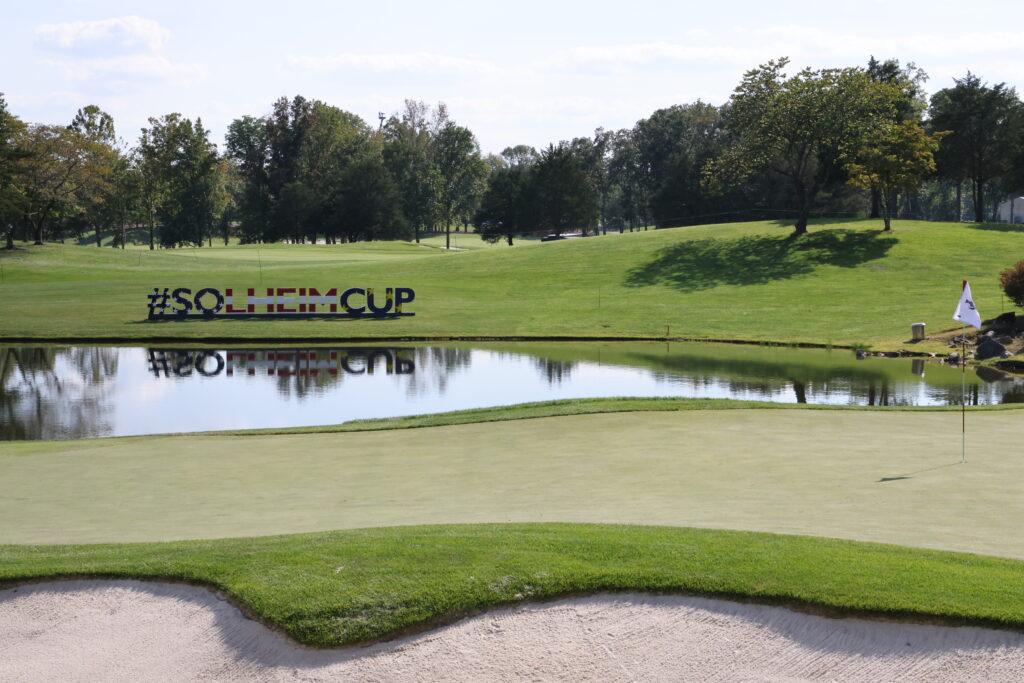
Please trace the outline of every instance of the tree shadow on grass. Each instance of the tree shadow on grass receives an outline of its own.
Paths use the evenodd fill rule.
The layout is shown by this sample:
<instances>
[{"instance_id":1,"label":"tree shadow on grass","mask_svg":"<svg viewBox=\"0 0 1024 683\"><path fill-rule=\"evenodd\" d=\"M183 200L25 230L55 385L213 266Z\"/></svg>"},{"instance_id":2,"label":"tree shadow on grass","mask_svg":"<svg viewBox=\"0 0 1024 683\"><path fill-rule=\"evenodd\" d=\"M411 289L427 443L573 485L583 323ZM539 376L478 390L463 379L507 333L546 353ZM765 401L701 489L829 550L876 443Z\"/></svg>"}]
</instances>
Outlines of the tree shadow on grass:
<instances>
[{"instance_id":1,"label":"tree shadow on grass","mask_svg":"<svg viewBox=\"0 0 1024 683\"><path fill-rule=\"evenodd\" d=\"M1024 233L1024 224L1014 223L1015 224L1005 223L968 223L963 225L971 229L989 231Z\"/></svg>"},{"instance_id":2,"label":"tree shadow on grass","mask_svg":"<svg viewBox=\"0 0 1024 683\"><path fill-rule=\"evenodd\" d=\"M876 231L828 230L799 236L792 234L784 236L750 236L734 240L710 239L681 242L660 250L653 260L629 270L625 282L626 286L637 287L661 284L682 291L696 291L720 285L745 285L760 284L810 273L819 265L829 265L851 268L884 256L898 240Z\"/></svg>"}]
</instances>

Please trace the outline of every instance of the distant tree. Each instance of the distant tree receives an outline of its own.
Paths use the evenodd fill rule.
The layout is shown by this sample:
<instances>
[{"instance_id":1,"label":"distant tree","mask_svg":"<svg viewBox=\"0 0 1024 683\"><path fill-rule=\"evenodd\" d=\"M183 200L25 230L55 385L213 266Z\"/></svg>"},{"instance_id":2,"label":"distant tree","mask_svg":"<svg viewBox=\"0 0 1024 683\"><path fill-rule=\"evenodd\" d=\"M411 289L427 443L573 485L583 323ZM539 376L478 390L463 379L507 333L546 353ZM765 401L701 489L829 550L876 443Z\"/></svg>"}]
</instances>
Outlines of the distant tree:
<instances>
[{"instance_id":1,"label":"distant tree","mask_svg":"<svg viewBox=\"0 0 1024 683\"><path fill-rule=\"evenodd\" d=\"M568 144L563 143L557 146L552 145L542 153L541 158L533 169L531 176L538 228L556 234L575 229L582 229L595 224L598 217L598 198L592 180L583 169Z\"/></svg>"},{"instance_id":2,"label":"distant tree","mask_svg":"<svg viewBox=\"0 0 1024 683\"><path fill-rule=\"evenodd\" d=\"M332 200L329 216L330 232L346 241L408 239L412 236L410 227L402 211L400 194L380 158L375 155L367 155L346 168L339 184L340 191Z\"/></svg>"},{"instance_id":3,"label":"distant tree","mask_svg":"<svg viewBox=\"0 0 1024 683\"><path fill-rule=\"evenodd\" d=\"M446 234L446 249L450 247L451 224L476 203L482 188L481 179L486 175L486 168L480 155L479 147L473 134L469 129L455 124L449 121L438 132L434 141L434 155L440 180L438 198L441 218Z\"/></svg>"},{"instance_id":4,"label":"distant tree","mask_svg":"<svg viewBox=\"0 0 1024 683\"><path fill-rule=\"evenodd\" d=\"M174 113L158 118L148 118L149 128L142 129L137 147L134 152L141 179L140 192L144 213L147 219L149 248L155 250L156 236L156 224L158 212L167 200L169 189L169 171L174 160L173 151L177 143L174 137L182 119L179 113Z\"/></svg>"},{"instance_id":5,"label":"distant tree","mask_svg":"<svg viewBox=\"0 0 1024 683\"><path fill-rule=\"evenodd\" d=\"M959 181L970 180L976 222L984 222L985 194L986 183L1011 171L1024 133L1024 112L1014 89L1002 83L990 87L969 71L963 79L954 79L956 86L938 91L932 96L930 109L931 127L937 131L949 131L938 157L939 171L944 177Z\"/></svg>"},{"instance_id":6,"label":"distant tree","mask_svg":"<svg viewBox=\"0 0 1024 683\"><path fill-rule=\"evenodd\" d=\"M25 208L24 196L19 176L30 153L24 146L26 125L8 111L4 95L0 92L0 227L3 231L6 241L5 249L14 249L14 241L15 221L22 215Z\"/></svg>"},{"instance_id":7,"label":"distant tree","mask_svg":"<svg viewBox=\"0 0 1024 683\"><path fill-rule=\"evenodd\" d=\"M906 120L900 122L886 121L877 128L870 143L859 150L853 162L846 164L850 183L863 189L872 190L878 197L886 231L891 231L891 221L895 208L896 191L916 189L925 177L935 171L934 153L938 148L942 134L928 135L916 121Z\"/></svg>"},{"instance_id":8,"label":"distant tree","mask_svg":"<svg viewBox=\"0 0 1024 683\"><path fill-rule=\"evenodd\" d=\"M510 247L514 245L514 238L532 231L534 226L534 211L532 169L526 165L515 165L496 169L491 172L489 182L473 221L482 239L492 243L505 239Z\"/></svg>"},{"instance_id":9,"label":"distant tree","mask_svg":"<svg viewBox=\"0 0 1024 683\"><path fill-rule=\"evenodd\" d=\"M789 59L781 58L747 72L731 97L727 128L735 136L735 144L709 165L705 176L712 188L742 181L761 169L767 169L786 178L797 203L796 235L805 233L812 208L820 193L842 170L841 159L857 150L881 119L891 117L892 105L891 89L872 81L863 69L805 69L790 78L784 71Z\"/></svg>"},{"instance_id":10,"label":"distant tree","mask_svg":"<svg viewBox=\"0 0 1024 683\"><path fill-rule=\"evenodd\" d=\"M78 189L77 197L86 225L91 225L95 232L96 247L101 247L101 230L112 228L114 224L117 186L113 181L120 164L121 153L118 149L113 118L94 104L78 110L69 128L83 137L83 149L91 181Z\"/></svg>"},{"instance_id":11,"label":"distant tree","mask_svg":"<svg viewBox=\"0 0 1024 683\"><path fill-rule=\"evenodd\" d=\"M143 194L149 204L152 227L154 214L161 220L160 243L167 248L189 243L201 247L205 239L211 237L223 208L223 180L220 176L223 170L214 145L209 140L209 132L198 117L194 122L173 113L157 119L150 118L150 128L144 130L140 142L140 153L142 157Z\"/></svg>"},{"instance_id":12,"label":"distant tree","mask_svg":"<svg viewBox=\"0 0 1024 683\"><path fill-rule=\"evenodd\" d=\"M243 242L269 241L271 237L270 216L272 205L268 168L270 152L266 119L250 116L243 116L229 124L226 137L226 156L232 160L240 181L233 189L233 198Z\"/></svg>"},{"instance_id":13,"label":"distant tree","mask_svg":"<svg viewBox=\"0 0 1024 683\"><path fill-rule=\"evenodd\" d=\"M501 156L505 159L510 166L532 166L538 161L540 156L534 147L522 144L508 147L501 151Z\"/></svg>"},{"instance_id":14,"label":"distant tree","mask_svg":"<svg viewBox=\"0 0 1024 683\"><path fill-rule=\"evenodd\" d=\"M46 125L35 125L27 128L19 146L30 153L21 164L19 173L24 199L24 214L33 232L35 245L43 244L47 232L56 226L58 220L81 213L81 199L89 195L106 182L105 171L93 163L93 145L89 139L69 127Z\"/></svg>"},{"instance_id":15,"label":"distant tree","mask_svg":"<svg viewBox=\"0 0 1024 683\"><path fill-rule=\"evenodd\" d=\"M724 121L719 108L698 100L691 104L674 106L656 111L649 117L637 123L632 133L636 141L640 178L649 200L651 214L659 228L709 220L706 215L720 208L721 200L708 193L701 183L701 171L707 164L721 154L725 147Z\"/></svg>"},{"instance_id":16,"label":"distant tree","mask_svg":"<svg viewBox=\"0 0 1024 683\"><path fill-rule=\"evenodd\" d=\"M430 120L430 108L422 102L406 100L402 116L392 116L383 127L383 161L400 193L403 212L413 228L414 238L418 243L421 231L432 228L440 217L441 188L444 181L437 166L432 148L433 135L438 129L441 121L447 121L447 112L442 105Z\"/></svg>"}]
</instances>

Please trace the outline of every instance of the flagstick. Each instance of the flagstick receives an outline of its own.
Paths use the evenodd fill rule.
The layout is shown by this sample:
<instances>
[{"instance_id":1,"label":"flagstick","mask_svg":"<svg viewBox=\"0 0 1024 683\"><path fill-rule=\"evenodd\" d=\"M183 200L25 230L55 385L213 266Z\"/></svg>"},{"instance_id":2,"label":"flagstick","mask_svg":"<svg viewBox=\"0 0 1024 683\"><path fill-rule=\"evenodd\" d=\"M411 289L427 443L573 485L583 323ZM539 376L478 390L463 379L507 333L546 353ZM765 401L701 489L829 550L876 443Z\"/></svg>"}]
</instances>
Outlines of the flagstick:
<instances>
[{"instance_id":1,"label":"flagstick","mask_svg":"<svg viewBox=\"0 0 1024 683\"><path fill-rule=\"evenodd\" d=\"M966 463L965 448L965 426L966 404L966 382L965 378L966 364L966 326L964 326L962 334L962 353L961 358L962 380L962 458L961 463Z\"/></svg>"}]
</instances>

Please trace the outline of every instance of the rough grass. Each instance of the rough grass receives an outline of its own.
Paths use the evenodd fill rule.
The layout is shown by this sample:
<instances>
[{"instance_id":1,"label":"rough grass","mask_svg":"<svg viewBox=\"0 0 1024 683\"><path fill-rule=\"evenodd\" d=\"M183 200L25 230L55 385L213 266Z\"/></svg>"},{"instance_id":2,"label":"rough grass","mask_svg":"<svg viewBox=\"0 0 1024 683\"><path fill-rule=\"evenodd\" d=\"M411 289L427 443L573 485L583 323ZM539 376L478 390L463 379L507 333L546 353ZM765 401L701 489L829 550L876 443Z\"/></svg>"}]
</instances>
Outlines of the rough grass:
<instances>
[{"instance_id":1,"label":"rough grass","mask_svg":"<svg viewBox=\"0 0 1024 683\"><path fill-rule=\"evenodd\" d=\"M846 345L862 343L893 349L907 342L911 322L926 322L930 331L950 330L961 279L969 279L982 314L991 318L1009 306L1001 301L997 278L1024 244L1024 233L949 223L899 222L892 234L881 233L877 222L853 221L817 224L806 237L793 239L789 225L765 222L692 227L498 248L452 251L410 244L232 246L156 252L53 245L0 253L3 272L0 338L239 339L303 338L308 339L436 337L672 337L761 340ZM416 289L415 317L396 320L231 320L146 323L146 295L154 286L226 287L303 286L408 286Z\"/></svg>"},{"instance_id":2,"label":"rough grass","mask_svg":"<svg viewBox=\"0 0 1024 683\"><path fill-rule=\"evenodd\" d=\"M856 615L989 625L1024 630L1024 594L1018 588L1024 562L996 558L827 539L727 531L635 526L562 524L503 524L380 528L285 536L151 544L76 546L0 546L0 584L56 576L170 579L209 585L222 590L250 612L308 646L326 647L365 642L431 626L496 606L602 591L647 591L698 594L780 604L835 615Z\"/></svg>"}]
</instances>

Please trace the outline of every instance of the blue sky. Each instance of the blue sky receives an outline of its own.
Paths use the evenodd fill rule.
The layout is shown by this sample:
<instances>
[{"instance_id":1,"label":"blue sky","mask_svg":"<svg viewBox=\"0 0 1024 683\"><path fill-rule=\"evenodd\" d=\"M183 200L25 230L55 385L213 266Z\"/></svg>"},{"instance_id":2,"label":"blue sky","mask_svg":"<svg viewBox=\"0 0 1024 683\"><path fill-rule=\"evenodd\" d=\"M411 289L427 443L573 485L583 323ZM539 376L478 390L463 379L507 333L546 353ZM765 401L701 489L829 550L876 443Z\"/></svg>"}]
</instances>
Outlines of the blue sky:
<instances>
[{"instance_id":1,"label":"blue sky","mask_svg":"<svg viewBox=\"0 0 1024 683\"><path fill-rule=\"evenodd\" d=\"M397 112L406 98L447 103L451 118L475 131L485 153L520 143L543 146L549 142L589 134L597 127L626 128L660 107L702 99L717 104L725 102L744 71L772 58L789 55L794 67L852 66L865 63L870 55L915 62L930 74L929 92L949 85L969 69L988 82L1024 86L1024 6L1012 1L901 3L879 0L840 2L603 2L518 1L514 3L418 2L275 2L223 0L165 2L96 0L61 0L30 3L0 0L0 91L5 92L11 111L28 122L67 123L81 105L96 104L114 116L119 135L132 144L148 118L176 111L190 117L201 116L219 145L229 121L246 114L263 115L278 96L301 94L351 111L375 124L378 111Z\"/></svg>"}]
</instances>

